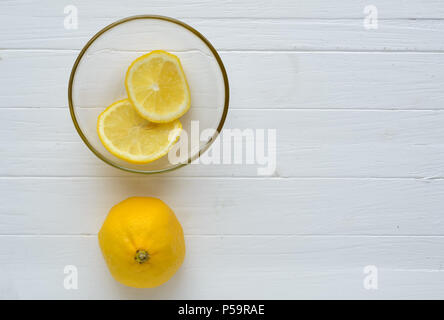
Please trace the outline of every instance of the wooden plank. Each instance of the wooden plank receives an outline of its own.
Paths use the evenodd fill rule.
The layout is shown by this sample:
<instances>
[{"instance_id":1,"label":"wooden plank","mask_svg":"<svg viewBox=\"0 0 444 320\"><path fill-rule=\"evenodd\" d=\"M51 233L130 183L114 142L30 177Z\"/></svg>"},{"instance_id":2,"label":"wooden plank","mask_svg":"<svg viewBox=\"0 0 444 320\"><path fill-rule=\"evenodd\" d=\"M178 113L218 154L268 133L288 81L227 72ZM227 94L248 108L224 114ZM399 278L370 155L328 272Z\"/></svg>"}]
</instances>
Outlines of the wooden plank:
<instances>
[{"instance_id":1,"label":"wooden plank","mask_svg":"<svg viewBox=\"0 0 444 320\"><path fill-rule=\"evenodd\" d=\"M219 17L278 18L358 18L364 17L364 9L367 5L371 4L378 8L379 17L383 19L394 18L444 18L444 11L441 0L429 0L425 2L421 0L412 0L408 1L398 0L387 1L381 0L374 0L370 2L363 0L345 0L335 3L329 0L275 0L271 1L259 0L253 5L247 0L230 1L230 0L215 1L211 3L199 0L170 0L167 5L163 0L153 0L148 3L142 0L130 0L124 7L119 0L98 0L94 1L75 0L68 2L78 8L79 18L87 20L92 19L109 19L114 20L125 16L145 14L158 14L179 17L194 17L215 18ZM35 3L25 0L13 1L3 0L0 7L1 18L14 18L18 20L23 17L37 19L50 18L59 19L64 17L64 7L68 4L50 0L39 1L38 7Z\"/></svg>"},{"instance_id":2,"label":"wooden plank","mask_svg":"<svg viewBox=\"0 0 444 320\"><path fill-rule=\"evenodd\" d=\"M155 196L172 206L188 235L274 235L278 234L295 235L405 235L444 235L444 222L442 218L442 210L444 202L444 180L352 179L225 179L145 177L117 178L0 178L0 192L7 201L0 203L0 234L96 234L111 207L117 203L131 196Z\"/></svg>"},{"instance_id":3,"label":"wooden plank","mask_svg":"<svg viewBox=\"0 0 444 320\"><path fill-rule=\"evenodd\" d=\"M26 298L232 299L348 298L359 299L443 299L444 223L442 216L444 185L444 158L443 59L444 7L441 0L344 1L312 0L232 1L170 0L166 6L165 1L130 0L124 7L120 0L69 1L79 9L79 29L67 30L63 27L65 3L55 1L1 0L0 5L0 190L0 299ZM277 129L277 166L271 177L257 177L257 169L263 165L191 165L170 174L147 177L123 173L99 161L83 144L72 126L67 106L66 91L71 67L80 49L93 34L118 18L141 13L162 14L180 18L206 35L220 52L230 75L231 105L225 128ZM153 290L139 290L123 287L111 279L98 248L97 233L111 205L133 195L161 197L174 209L186 232L187 256L184 266L168 284ZM111 73L122 75L127 62L151 48L135 46L130 36L120 37L119 46L104 47L94 72L121 81ZM96 79L82 82L83 88L95 94L96 100L84 113L94 124L99 108L124 94L124 89L99 92ZM209 91L202 76L200 84L187 72L192 82L194 110L207 109ZM63 289L64 266L75 265L79 271L79 290ZM370 4L378 8L378 30L364 29L364 7ZM364 290L365 265L378 267L378 290ZM163 48L179 53L183 62L197 54L206 55L200 48L182 46L183 38L180 47Z\"/></svg>"},{"instance_id":4,"label":"wooden plank","mask_svg":"<svg viewBox=\"0 0 444 320\"><path fill-rule=\"evenodd\" d=\"M444 51L443 37L444 20L383 20L379 21L377 30L369 30L364 27L362 19L329 19L325 20L315 19L212 19L190 18L184 20L208 38L218 50L272 50L315 51ZM5 27L0 29L0 48L33 49L81 49L94 34L114 20L110 17L100 18L80 19L78 30L66 30L63 26L63 16L55 18L48 17L34 18L27 17L15 18L9 16L0 21ZM117 42L111 42L107 44L112 48L124 46L125 49L152 50L152 47L143 47L160 39L156 35L157 29L144 27L143 25L127 31L129 39L135 32L140 35L142 29L152 40L148 42L134 41L123 41L127 37L119 36ZM196 48L191 44L182 43L176 40L183 50ZM166 50L173 50L173 48L161 47ZM13 28L15 21L21 22ZM6 24L8 19L13 20Z\"/></svg>"},{"instance_id":5,"label":"wooden plank","mask_svg":"<svg viewBox=\"0 0 444 320\"><path fill-rule=\"evenodd\" d=\"M296 110L230 110L225 128L252 129L276 129L276 169L273 176L290 177L390 177L413 178L435 178L444 177L443 161L444 157L444 130L442 126L444 119L444 111L398 111ZM0 110L0 142L4 147L0 149L0 176L129 176L107 165L93 155L83 143L73 127L68 110L59 108L49 109L32 108L18 109L4 109ZM255 156L253 164L246 164L244 159L243 164L216 164L212 165L194 164L168 174L170 176L258 176L258 168L266 167ZM100 109L86 109L94 120ZM214 147L222 150L224 135ZM273 164L273 156L267 163Z\"/></svg>"},{"instance_id":6,"label":"wooden plank","mask_svg":"<svg viewBox=\"0 0 444 320\"><path fill-rule=\"evenodd\" d=\"M187 254L184 265L170 281L161 287L143 290L124 287L112 279L101 256L95 236L87 237L56 236L52 237L27 237L1 236L0 269L2 273L0 280L0 298L41 299L53 298L60 299L96 298L105 299L274 299L328 298L379 299L385 298L400 299L442 299L444 295L442 264L444 257L441 249L444 245L442 237L308 237L242 237L210 236L187 237ZM364 290L363 282L366 275L363 271L366 265L375 265L378 271L378 290ZM75 265L78 271L78 290L64 290L65 265Z\"/></svg>"},{"instance_id":7,"label":"wooden plank","mask_svg":"<svg viewBox=\"0 0 444 320\"><path fill-rule=\"evenodd\" d=\"M311 109L442 109L444 78L444 54L434 53L392 53L388 54L360 53L318 53L306 52L302 53L288 52L273 53L267 52L226 52L221 55L228 71L231 89L230 108ZM77 51L24 51L9 50L0 52L0 107L67 107L67 87L72 65L77 55ZM97 101L102 100L104 105L113 99L123 98L125 94L122 83L127 61L138 56L137 52L126 53L110 51L103 56L104 62L97 61L95 72L115 76L108 79L109 83L117 86L121 84L122 90L104 90L102 82L87 80L81 85L90 91L97 87ZM191 52L177 53L185 60L195 53ZM117 62L110 71L110 61ZM105 88L114 88L110 85Z\"/></svg>"}]
</instances>

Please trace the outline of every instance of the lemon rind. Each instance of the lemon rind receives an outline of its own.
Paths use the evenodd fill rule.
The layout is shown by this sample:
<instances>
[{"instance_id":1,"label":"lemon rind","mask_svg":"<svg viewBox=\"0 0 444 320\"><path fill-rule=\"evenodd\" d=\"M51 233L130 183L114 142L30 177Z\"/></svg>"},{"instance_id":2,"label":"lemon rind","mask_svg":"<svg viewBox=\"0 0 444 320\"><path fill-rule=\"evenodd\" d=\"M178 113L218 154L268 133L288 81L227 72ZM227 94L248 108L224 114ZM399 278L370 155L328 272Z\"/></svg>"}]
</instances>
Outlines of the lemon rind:
<instances>
[{"instance_id":1,"label":"lemon rind","mask_svg":"<svg viewBox=\"0 0 444 320\"><path fill-rule=\"evenodd\" d=\"M177 56L163 50L155 50L147 54L141 56L132 62L127 70L125 78L125 86L129 99L135 108L138 113L144 118L152 122L159 123L167 123L175 120L179 118L185 114L189 109L191 105L190 92L188 83L180 60ZM186 86L186 96L184 104L179 108L177 112L168 114L167 116L159 116L158 114L147 112L143 106L138 103L136 99L132 96L128 83L130 76L131 76L135 66L140 63L147 58L151 59L151 58L156 55L162 56L163 58L168 57L168 60L173 62L179 67L181 76Z\"/></svg>"},{"instance_id":2,"label":"lemon rind","mask_svg":"<svg viewBox=\"0 0 444 320\"><path fill-rule=\"evenodd\" d=\"M167 154L173 148L174 144L178 141L182 127L181 121L177 120L176 128L172 129L177 131L176 137L163 149L149 156L143 157L138 157L130 154L126 152L122 152L118 149L114 147L112 142L107 138L103 131L103 123L108 113L114 108L123 103L132 103L128 99L124 99L115 102L109 106L103 111L99 115L97 123L97 131L99 139L107 151L109 152L118 158L134 164L146 164L152 162L161 158Z\"/></svg>"}]
</instances>

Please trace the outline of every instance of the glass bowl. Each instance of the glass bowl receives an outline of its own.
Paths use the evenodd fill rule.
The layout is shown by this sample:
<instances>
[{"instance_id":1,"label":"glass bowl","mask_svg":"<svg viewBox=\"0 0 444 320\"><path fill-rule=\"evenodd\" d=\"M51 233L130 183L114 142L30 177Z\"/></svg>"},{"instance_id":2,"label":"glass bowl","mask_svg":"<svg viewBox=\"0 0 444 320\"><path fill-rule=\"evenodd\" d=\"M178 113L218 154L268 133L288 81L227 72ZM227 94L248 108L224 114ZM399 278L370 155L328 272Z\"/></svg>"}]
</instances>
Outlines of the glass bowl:
<instances>
[{"instance_id":1,"label":"glass bowl","mask_svg":"<svg viewBox=\"0 0 444 320\"><path fill-rule=\"evenodd\" d=\"M75 62L69 79L68 96L70 112L75 127L83 141L96 156L111 166L130 172L150 174L164 172L179 168L197 159L213 142L222 128L227 114L229 102L229 90L228 79L224 65L216 50L207 39L192 27L178 20L163 16L143 15L129 17L112 23L94 35L80 52ZM127 97L124 82L126 70L134 59L153 50L165 50L176 55L180 58L190 88L191 98L191 107L187 113L179 119L184 127L179 142L181 146L188 146L188 152L177 155L182 161L170 161L169 155L147 164L132 164L116 157L106 150L100 141L96 129L98 116L105 108L114 102Z\"/></svg>"}]
</instances>

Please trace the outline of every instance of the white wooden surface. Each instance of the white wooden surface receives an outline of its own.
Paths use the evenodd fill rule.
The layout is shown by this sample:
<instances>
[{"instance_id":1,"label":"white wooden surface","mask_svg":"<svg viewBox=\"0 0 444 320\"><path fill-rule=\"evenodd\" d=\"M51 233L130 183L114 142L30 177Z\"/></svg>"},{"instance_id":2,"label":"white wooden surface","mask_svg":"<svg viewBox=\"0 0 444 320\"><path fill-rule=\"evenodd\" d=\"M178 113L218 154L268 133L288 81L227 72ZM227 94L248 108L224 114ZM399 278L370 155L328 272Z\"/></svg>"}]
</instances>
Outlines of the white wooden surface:
<instances>
[{"instance_id":1,"label":"white wooden surface","mask_svg":"<svg viewBox=\"0 0 444 320\"><path fill-rule=\"evenodd\" d=\"M379 30L366 30L363 25L365 1L295 0L256 1L215 1L211 3L197 0L147 1L54 1L0 0L0 231L0 298L120 298L124 299L221 298L417 298L444 298L444 5L442 0L375 0L370 2L379 9ZM83 145L72 124L67 107L67 83L71 67L80 49L92 35L107 24L125 16L144 13L167 15L183 19L207 36L220 52L229 74L232 98L226 128L277 128L277 168L272 177L256 177L256 166L223 165L215 166L192 165L165 175L147 177L124 173L105 165ZM166 201L175 211L185 230L188 251L184 266L172 280L160 288L141 290L123 287L111 279L99 251L96 235L110 206L132 195L156 196ZM79 30L65 30L63 7L70 4L77 5L79 12ZM79 290L64 290L64 265L77 265L79 272ZM378 267L378 290L365 290L363 268L369 264Z\"/></svg>"}]
</instances>

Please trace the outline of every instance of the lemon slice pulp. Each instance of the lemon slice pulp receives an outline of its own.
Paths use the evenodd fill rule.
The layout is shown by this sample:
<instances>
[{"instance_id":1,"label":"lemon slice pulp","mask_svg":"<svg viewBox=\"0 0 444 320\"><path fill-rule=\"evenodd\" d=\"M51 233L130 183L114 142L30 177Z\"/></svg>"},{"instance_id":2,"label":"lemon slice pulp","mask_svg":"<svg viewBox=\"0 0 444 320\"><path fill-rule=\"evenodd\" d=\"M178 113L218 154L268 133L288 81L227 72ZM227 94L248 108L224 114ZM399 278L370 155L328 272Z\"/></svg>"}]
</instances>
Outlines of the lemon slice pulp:
<instances>
[{"instance_id":1,"label":"lemon slice pulp","mask_svg":"<svg viewBox=\"0 0 444 320\"><path fill-rule=\"evenodd\" d=\"M179 120L175 120L171 122L162 124L151 122L141 117L128 99L116 102L111 105L101 113L98 119L97 129L99 137L106 149L118 158L134 163L146 163L154 161L167 154L179 137L181 132L182 126Z\"/></svg>"},{"instance_id":2,"label":"lemon slice pulp","mask_svg":"<svg viewBox=\"0 0 444 320\"><path fill-rule=\"evenodd\" d=\"M130 100L141 116L153 122L162 123L173 121L183 115L190 107L190 94L188 84L182 67L178 57L165 51L160 50L156 50L140 57L133 62L128 69L126 76L125 83L126 89Z\"/></svg>"}]
</instances>

